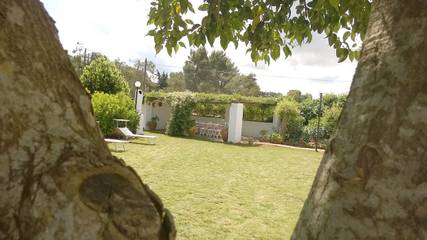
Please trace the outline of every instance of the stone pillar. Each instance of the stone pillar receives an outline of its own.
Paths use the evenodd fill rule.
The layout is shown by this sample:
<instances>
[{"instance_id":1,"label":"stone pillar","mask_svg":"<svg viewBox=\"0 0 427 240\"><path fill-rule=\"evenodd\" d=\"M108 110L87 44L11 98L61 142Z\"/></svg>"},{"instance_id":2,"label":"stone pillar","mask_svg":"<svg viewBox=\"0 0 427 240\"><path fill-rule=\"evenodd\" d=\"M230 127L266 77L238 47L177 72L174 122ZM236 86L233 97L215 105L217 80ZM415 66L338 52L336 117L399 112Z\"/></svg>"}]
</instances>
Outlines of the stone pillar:
<instances>
[{"instance_id":1,"label":"stone pillar","mask_svg":"<svg viewBox=\"0 0 427 240\"><path fill-rule=\"evenodd\" d=\"M243 114L243 104L241 103L232 103L229 110L228 132L228 142L235 143L239 143L241 140L242 134Z\"/></svg>"},{"instance_id":2,"label":"stone pillar","mask_svg":"<svg viewBox=\"0 0 427 240\"><path fill-rule=\"evenodd\" d=\"M145 125L144 122L143 102L143 92L142 90L138 90L136 93L136 110L140 117L139 123L136 132L138 134L143 134L143 129Z\"/></svg>"},{"instance_id":3,"label":"stone pillar","mask_svg":"<svg viewBox=\"0 0 427 240\"><path fill-rule=\"evenodd\" d=\"M274 112L273 119L273 127L272 132L278 132L280 128L281 122L280 116L275 113Z\"/></svg>"}]
</instances>

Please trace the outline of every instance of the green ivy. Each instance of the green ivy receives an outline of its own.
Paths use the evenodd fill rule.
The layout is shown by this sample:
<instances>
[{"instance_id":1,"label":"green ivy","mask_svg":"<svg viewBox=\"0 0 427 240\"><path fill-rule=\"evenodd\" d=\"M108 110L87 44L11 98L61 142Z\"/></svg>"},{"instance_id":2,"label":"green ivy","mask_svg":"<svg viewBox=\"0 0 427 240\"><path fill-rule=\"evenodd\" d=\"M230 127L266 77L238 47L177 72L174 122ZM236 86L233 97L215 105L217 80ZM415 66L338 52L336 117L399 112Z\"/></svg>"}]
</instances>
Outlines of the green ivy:
<instances>
[{"instance_id":1,"label":"green ivy","mask_svg":"<svg viewBox=\"0 0 427 240\"><path fill-rule=\"evenodd\" d=\"M202 117L211 117L224 118L226 113L227 106L226 104L206 103L196 103L193 112L194 115Z\"/></svg>"},{"instance_id":2,"label":"green ivy","mask_svg":"<svg viewBox=\"0 0 427 240\"><path fill-rule=\"evenodd\" d=\"M196 93L186 92L186 94L190 94L195 103L210 103L227 104L235 102L251 104L270 105L276 105L280 98L276 97L262 97L244 96L236 94L234 95L225 94L207 93ZM180 94L182 92L173 92L169 93L163 92L149 92L145 94L144 99L146 102L161 101L170 101L170 98L175 98L176 94Z\"/></svg>"},{"instance_id":3,"label":"green ivy","mask_svg":"<svg viewBox=\"0 0 427 240\"><path fill-rule=\"evenodd\" d=\"M167 102L171 107L171 114L167 124L166 133L172 136L184 136L188 129L194 126L194 122L192 119L192 112L195 105L195 101L191 93L187 92L177 92L168 95Z\"/></svg>"},{"instance_id":4,"label":"green ivy","mask_svg":"<svg viewBox=\"0 0 427 240\"><path fill-rule=\"evenodd\" d=\"M256 104L246 104L244 107L243 116L243 120L247 121L266 122L272 122L274 113L275 107L274 105Z\"/></svg>"}]
</instances>

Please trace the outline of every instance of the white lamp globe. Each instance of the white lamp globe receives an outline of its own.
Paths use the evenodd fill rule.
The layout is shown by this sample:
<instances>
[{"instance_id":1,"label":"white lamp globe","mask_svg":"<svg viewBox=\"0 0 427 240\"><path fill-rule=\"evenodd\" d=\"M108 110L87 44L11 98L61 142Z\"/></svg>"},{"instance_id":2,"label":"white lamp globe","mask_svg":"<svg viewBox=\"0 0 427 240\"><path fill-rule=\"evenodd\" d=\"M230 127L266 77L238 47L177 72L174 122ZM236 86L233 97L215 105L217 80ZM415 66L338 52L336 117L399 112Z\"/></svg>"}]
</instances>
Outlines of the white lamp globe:
<instances>
[{"instance_id":1,"label":"white lamp globe","mask_svg":"<svg viewBox=\"0 0 427 240\"><path fill-rule=\"evenodd\" d=\"M141 86L141 82L140 81L136 81L134 84L136 88L139 88Z\"/></svg>"}]
</instances>

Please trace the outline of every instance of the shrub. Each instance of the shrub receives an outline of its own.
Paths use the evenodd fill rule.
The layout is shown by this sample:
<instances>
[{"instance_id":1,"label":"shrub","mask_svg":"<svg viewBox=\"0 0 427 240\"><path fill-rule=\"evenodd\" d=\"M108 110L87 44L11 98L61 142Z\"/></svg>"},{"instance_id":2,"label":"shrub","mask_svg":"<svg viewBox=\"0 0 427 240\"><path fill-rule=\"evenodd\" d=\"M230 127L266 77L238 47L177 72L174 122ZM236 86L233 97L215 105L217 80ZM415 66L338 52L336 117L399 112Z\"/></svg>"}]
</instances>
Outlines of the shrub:
<instances>
[{"instance_id":1,"label":"shrub","mask_svg":"<svg viewBox=\"0 0 427 240\"><path fill-rule=\"evenodd\" d=\"M128 127L135 132L139 122L139 116L134 107L134 103L130 97L123 93L115 94L110 94L97 92L92 95L92 102L96 119L99 123L101 130L105 136L109 136L113 135L116 126L113 119L120 118L131 120L128 123Z\"/></svg>"},{"instance_id":2,"label":"shrub","mask_svg":"<svg viewBox=\"0 0 427 240\"><path fill-rule=\"evenodd\" d=\"M309 135L312 141L315 137L317 129L317 119L314 119L310 120L308 125L304 127L304 135ZM323 123L322 125L322 121L320 121L319 128L319 134L318 138L321 139L321 138L325 138L326 134L326 133Z\"/></svg>"},{"instance_id":3,"label":"shrub","mask_svg":"<svg viewBox=\"0 0 427 240\"><path fill-rule=\"evenodd\" d=\"M320 119L319 126L319 135L318 137L319 141L327 141L332 135L336 129L339 117L342 110L341 106L335 103L331 108L327 108ZM308 124L304 127L303 134L303 138L305 142L314 141L316 133L317 127L317 118L313 118L315 119L310 120Z\"/></svg>"},{"instance_id":4,"label":"shrub","mask_svg":"<svg viewBox=\"0 0 427 240\"><path fill-rule=\"evenodd\" d=\"M96 92L102 92L111 94L115 94L120 92L129 93L129 87L127 82L120 71L113 63L109 62L107 58L103 57L100 57L95 60L91 62L91 64L85 67L81 76L81 80L84 87L92 94Z\"/></svg>"},{"instance_id":5,"label":"shrub","mask_svg":"<svg viewBox=\"0 0 427 240\"><path fill-rule=\"evenodd\" d=\"M342 110L342 105L336 104L335 103L332 107L326 110L321 118L321 124L325 130L325 138L329 139L333 134L334 133L337 126L340 114Z\"/></svg>"},{"instance_id":6,"label":"shrub","mask_svg":"<svg viewBox=\"0 0 427 240\"><path fill-rule=\"evenodd\" d=\"M281 127L280 132L283 137L283 140L286 141L299 142L302 132L304 120L300 113L300 111L298 107L298 103L292 100L288 99L284 99L278 103L275 110L276 114L281 118Z\"/></svg>"},{"instance_id":7,"label":"shrub","mask_svg":"<svg viewBox=\"0 0 427 240\"><path fill-rule=\"evenodd\" d=\"M191 93L187 92L182 92L180 93L173 93L168 100L168 103L171 107L171 113L170 118L167 125L166 132L168 135L175 136L184 136L187 130L194 126L194 122L192 119L192 115L193 107L195 106L195 102L193 98Z\"/></svg>"},{"instance_id":8,"label":"shrub","mask_svg":"<svg viewBox=\"0 0 427 240\"><path fill-rule=\"evenodd\" d=\"M260 132L260 136L259 141L264 142L269 142L270 140L270 135L269 135L267 130L261 130Z\"/></svg>"},{"instance_id":9,"label":"shrub","mask_svg":"<svg viewBox=\"0 0 427 240\"><path fill-rule=\"evenodd\" d=\"M283 139L281 135L278 133L272 133L270 137L270 139L271 143L280 144L284 143L283 142Z\"/></svg>"}]
</instances>

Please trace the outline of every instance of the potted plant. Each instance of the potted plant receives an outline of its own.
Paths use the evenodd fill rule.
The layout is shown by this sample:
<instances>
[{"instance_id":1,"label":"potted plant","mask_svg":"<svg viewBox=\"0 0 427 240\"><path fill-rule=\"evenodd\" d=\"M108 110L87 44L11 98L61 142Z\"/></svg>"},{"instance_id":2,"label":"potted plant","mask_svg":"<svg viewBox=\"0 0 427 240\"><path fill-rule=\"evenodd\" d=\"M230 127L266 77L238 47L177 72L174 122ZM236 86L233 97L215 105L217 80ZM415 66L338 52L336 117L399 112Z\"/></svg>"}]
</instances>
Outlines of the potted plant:
<instances>
[{"instance_id":1,"label":"potted plant","mask_svg":"<svg viewBox=\"0 0 427 240\"><path fill-rule=\"evenodd\" d=\"M157 126L157 123L159 119L156 115L155 117L152 117L150 122L149 120L147 123L147 125L149 130L151 131L156 130Z\"/></svg>"},{"instance_id":2,"label":"potted plant","mask_svg":"<svg viewBox=\"0 0 427 240\"><path fill-rule=\"evenodd\" d=\"M190 120L186 129L186 132L189 137L194 137L196 134L198 129L197 129L195 120L193 119L191 120Z\"/></svg>"},{"instance_id":3,"label":"potted plant","mask_svg":"<svg viewBox=\"0 0 427 240\"><path fill-rule=\"evenodd\" d=\"M226 125L225 127L221 129L221 136L224 143L228 142L228 128Z\"/></svg>"},{"instance_id":4,"label":"potted plant","mask_svg":"<svg viewBox=\"0 0 427 240\"><path fill-rule=\"evenodd\" d=\"M188 127L187 132L189 137L193 137L195 136L197 132L197 127L195 126L193 126L189 128Z\"/></svg>"}]
</instances>

